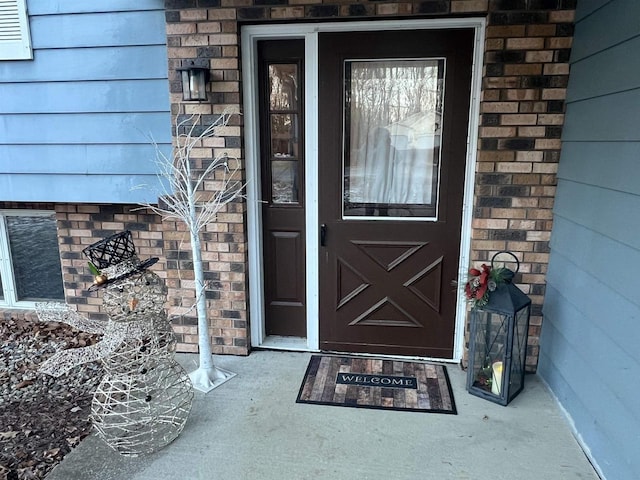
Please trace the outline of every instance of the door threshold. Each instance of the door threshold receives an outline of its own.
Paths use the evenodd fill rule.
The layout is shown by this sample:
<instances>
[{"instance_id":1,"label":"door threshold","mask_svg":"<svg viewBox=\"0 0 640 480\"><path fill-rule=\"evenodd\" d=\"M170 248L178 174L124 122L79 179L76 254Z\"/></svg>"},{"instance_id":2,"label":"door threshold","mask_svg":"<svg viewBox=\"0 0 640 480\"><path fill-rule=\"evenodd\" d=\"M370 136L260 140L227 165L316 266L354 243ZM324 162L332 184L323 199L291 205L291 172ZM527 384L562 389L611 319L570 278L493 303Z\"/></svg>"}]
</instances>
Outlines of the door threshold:
<instances>
[{"instance_id":1,"label":"door threshold","mask_svg":"<svg viewBox=\"0 0 640 480\"><path fill-rule=\"evenodd\" d=\"M355 352L344 352L329 350L323 350L322 353L337 355L368 358L397 359L407 361L412 361L429 362L454 365L460 365L462 361L455 359L451 359L420 356L410 356L382 354L378 354Z\"/></svg>"},{"instance_id":2,"label":"door threshold","mask_svg":"<svg viewBox=\"0 0 640 480\"><path fill-rule=\"evenodd\" d=\"M303 337L275 336L267 336L258 348L276 350L303 351L310 351L307 342L307 338Z\"/></svg>"},{"instance_id":3,"label":"door threshold","mask_svg":"<svg viewBox=\"0 0 640 480\"><path fill-rule=\"evenodd\" d=\"M313 352L333 355L352 356L367 358L400 359L407 361L416 361L440 363L454 365L461 365L460 359L451 359L430 357L418 356L409 356L365 353L357 352L348 352L329 350L318 350L310 349L307 344L307 339L303 337L275 336L267 336L259 346L255 347L256 349Z\"/></svg>"}]
</instances>

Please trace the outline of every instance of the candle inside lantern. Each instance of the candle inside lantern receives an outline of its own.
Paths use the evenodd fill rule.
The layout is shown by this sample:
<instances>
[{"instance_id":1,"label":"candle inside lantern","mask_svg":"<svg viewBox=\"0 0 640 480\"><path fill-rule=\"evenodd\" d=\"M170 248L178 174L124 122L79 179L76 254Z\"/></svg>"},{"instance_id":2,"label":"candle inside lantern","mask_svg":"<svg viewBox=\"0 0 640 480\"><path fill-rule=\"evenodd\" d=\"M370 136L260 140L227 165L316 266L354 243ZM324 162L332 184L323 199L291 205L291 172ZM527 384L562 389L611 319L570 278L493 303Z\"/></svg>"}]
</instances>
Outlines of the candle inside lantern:
<instances>
[{"instance_id":1,"label":"candle inside lantern","mask_svg":"<svg viewBox=\"0 0 640 480\"><path fill-rule=\"evenodd\" d=\"M497 361L492 364L492 384L491 389L492 393L496 395L500 395L502 382L503 366L503 362Z\"/></svg>"}]
</instances>

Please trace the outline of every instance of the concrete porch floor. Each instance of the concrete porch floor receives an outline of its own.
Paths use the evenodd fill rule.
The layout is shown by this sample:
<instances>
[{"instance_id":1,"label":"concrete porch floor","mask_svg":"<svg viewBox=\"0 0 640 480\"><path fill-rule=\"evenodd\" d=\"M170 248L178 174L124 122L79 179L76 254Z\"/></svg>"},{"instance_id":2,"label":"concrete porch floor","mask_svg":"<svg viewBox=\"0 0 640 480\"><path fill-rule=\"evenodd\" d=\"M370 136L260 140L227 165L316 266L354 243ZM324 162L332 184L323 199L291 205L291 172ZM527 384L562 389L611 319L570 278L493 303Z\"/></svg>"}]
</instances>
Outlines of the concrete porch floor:
<instances>
[{"instance_id":1,"label":"concrete porch floor","mask_svg":"<svg viewBox=\"0 0 640 480\"><path fill-rule=\"evenodd\" d=\"M542 480L599 479L571 432L568 422L537 375L526 376L524 391L505 408L468 394L465 389L466 374L456 365L447 366L459 415L450 415L348 408L294 403L311 354L257 350L247 357L216 356L215 365L236 372L237 376L207 394L196 392L192 412L183 432L172 444L151 455L134 458L119 456L93 434L82 442L47 476L47 480L210 480L215 479L298 480L309 479L358 480L477 479ZM197 355L178 355L178 359L189 372L196 367Z\"/></svg>"}]
</instances>

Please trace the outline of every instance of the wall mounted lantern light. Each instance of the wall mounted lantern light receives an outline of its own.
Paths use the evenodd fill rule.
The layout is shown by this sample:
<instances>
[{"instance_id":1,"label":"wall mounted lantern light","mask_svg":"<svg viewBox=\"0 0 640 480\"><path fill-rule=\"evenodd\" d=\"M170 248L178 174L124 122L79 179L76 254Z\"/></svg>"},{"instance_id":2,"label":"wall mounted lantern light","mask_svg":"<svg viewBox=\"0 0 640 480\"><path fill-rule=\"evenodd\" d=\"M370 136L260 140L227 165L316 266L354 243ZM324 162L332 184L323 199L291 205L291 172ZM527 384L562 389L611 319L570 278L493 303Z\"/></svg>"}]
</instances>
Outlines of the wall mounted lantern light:
<instances>
[{"instance_id":1,"label":"wall mounted lantern light","mask_svg":"<svg viewBox=\"0 0 640 480\"><path fill-rule=\"evenodd\" d=\"M181 75L182 88L183 96L183 100L188 101L201 101L207 99L206 85L208 80L208 75L209 71L207 67L198 65L193 61L191 61L181 68L177 69Z\"/></svg>"}]
</instances>

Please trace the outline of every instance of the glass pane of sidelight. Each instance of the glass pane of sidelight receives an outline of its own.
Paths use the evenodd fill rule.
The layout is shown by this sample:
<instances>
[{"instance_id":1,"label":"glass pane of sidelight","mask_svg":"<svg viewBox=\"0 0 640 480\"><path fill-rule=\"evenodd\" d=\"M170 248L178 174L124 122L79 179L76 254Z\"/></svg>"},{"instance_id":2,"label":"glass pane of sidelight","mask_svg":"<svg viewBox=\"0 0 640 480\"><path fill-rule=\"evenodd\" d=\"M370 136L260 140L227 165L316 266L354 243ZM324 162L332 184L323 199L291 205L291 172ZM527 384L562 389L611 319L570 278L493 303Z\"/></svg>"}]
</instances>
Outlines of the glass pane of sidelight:
<instances>
[{"instance_id":1,"label":"glass pane of sidelight","mask_svg":"<svg viewBox=\"0 0 640 480\"><path fill-rule=\"evenodd\" d=\"M0 301L4 300L4 295L2 283L2 278L0 274Z\"/></svg>"},{"instance_id":2,"label":"glass pane of sidelight","mask_svg":"<svg viewBox=\"0 0 640 480\"><path fill-rule=\"evenodd\" d=\"M362 61L345 61L345 101L344 202L343 213L345 217L421 217L431 219L437 219L441 132L443 113L444 59L393 59Z\"/></svg>"},{"instance_id":3,"label":"glass pane of sidelight","mask_svg":"<svg viewBox=\"0 0 640 480\"><path fill-rule=\"evenodd\" d=\"M298 68L296 64L271 64L269 67L269 82L270 90L269 94L270 104L270 110L296 110L298 107L298 100L297 96L298 88Z\"/></svg>"},{"instance_id":4,"label":"glass pane of sidelight","mask_svg":"<svg viewBox=\"0 0 640 480\"><path fill-rule=\"evenodd\" d=\"M298 114L270 114L272 157L298 157Z\"/></svg>"},{"instance_id":5,"label":"glass pane of sidelight","mask_svg":"<svg viewBox=\"0 0 640 480\"><path fill-rule=\"evenodd\" d=\"M286 204L293 203L298 203L298 165L297 161L281 160L276 160L271 162L272 180L272 203Z\"/></svg>"},{"instance_id":6,"label":"glass pane of sidelight","mask_svg":"<svg viewBox=\"0 0 640 480\"><path fill-rule=\"evenodd\" d=\"M7 216L6 220L10 251L15 283L17 300L24 301L64 300L64 294L59 251L58 246L55 214L47 216Z\"/></svg>"}]
</instances>

